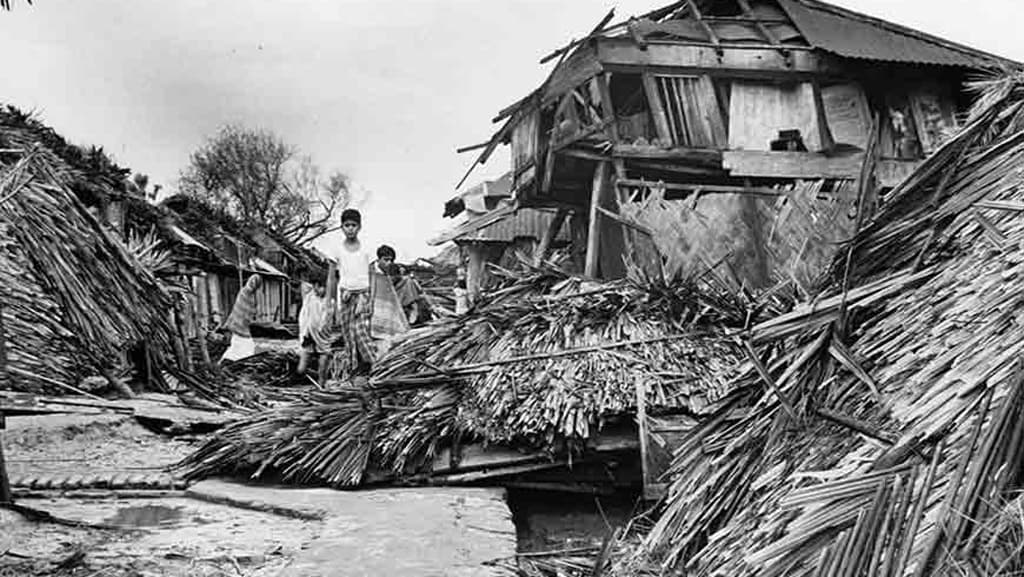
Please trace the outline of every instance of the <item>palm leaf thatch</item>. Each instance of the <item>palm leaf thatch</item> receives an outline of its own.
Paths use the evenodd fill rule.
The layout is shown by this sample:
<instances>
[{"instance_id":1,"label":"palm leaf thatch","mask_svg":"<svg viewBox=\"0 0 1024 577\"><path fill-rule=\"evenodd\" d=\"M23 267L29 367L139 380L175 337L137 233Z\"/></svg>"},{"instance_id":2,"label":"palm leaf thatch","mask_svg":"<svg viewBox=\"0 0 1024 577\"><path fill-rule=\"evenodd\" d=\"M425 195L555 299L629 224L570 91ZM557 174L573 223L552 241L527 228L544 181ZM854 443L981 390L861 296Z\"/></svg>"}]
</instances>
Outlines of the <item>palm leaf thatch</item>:
<instances>
[{"instance_id":1,"label":"palm leaf thatch","mask_svg":"<svg viewBox=\"0 0 1024 577\"><path fill-rule=\"evenodd\" d=\"M0 297L6 326L10 327L11 369L25 387L52 385L52 379L66 384L74 375L77 362L87 362L89 367L107 367L127 346L148 340L160 346L167 345L170 333L163 319L167 298L151 274L141 268L121 244L113 240L70 190L68 181L76 172L49 150L35 147L0 155L0 278Z\"/></svg>"},{"instance_id":2,"label":"palm leaf thatch","mask_svg":"<svg viewBox=\"0 0 1024 577\"><path fill-rule=\"evenodd\" d=\"M742 368L742 348L728 336L727 326L738 327L745 321L745 306L687 282L671 287L637 286L625 281L598 285L545 267L508 279L508 285L464 317L439 321L412 332L376 364L369 384L374 398L367 407L357 407L352 393L323 393L301 403L258 414L219 434L185 462L185 468L192 477L246 469L258 477L269 464L289 481L340 484L358 484L366 462L395 475L422 472L439 450L457 439L497 443L527 450L562 454L582 451L609 421L631 419L636 407L636 379L644 379L649 410L704 414L729 397L731 376ZM306 422L332 423L309 431Z\"/></svg>"},{"instance_id":3,"label":"palm leaf thatch","mask_svg":"<svg viewBox=\"0 0 1024 577\"><path fill-rule=\"evenodd\" d=\"M965 127L888 196L877 215L853 239L849 269L845 253L835 260L832 281L814 301L751 329L752 341L763 344L765 370L759 382L749 381L727 405L705 421L677 451L664 512L641 548L618 559L618 574L682 572L688 575L1013 575L1022 569L1020 525L1009 521L1024 481L1024 325L1019 312L1024 304L1024 243L1024 74L1011 74L983 85L984 93ZM788 414L780 400L785 398L796 414Z\"/></svg>"}]
</instances>

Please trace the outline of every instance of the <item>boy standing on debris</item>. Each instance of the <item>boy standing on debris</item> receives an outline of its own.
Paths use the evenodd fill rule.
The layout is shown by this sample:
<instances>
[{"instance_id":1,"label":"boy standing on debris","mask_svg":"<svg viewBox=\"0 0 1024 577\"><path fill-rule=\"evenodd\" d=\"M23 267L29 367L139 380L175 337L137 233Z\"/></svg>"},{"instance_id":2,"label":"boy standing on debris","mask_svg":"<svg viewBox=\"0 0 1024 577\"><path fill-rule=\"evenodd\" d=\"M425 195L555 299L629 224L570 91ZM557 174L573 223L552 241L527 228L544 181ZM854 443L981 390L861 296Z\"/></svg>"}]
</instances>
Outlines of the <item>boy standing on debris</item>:
<instances>
[{"instance_id":1,"label":"boy standing on debris","mask_svg":"<svg viewBox=\"0 0 1024 577\"><path fill-rule=\"evenodd\" d=\"M333 254L334 262L329 273L331 280L337 271L337 289L333 296L335 303L335 321L344 341L341 369L343 375L365 378L376 356L370 330L372 307L370 291L370 275L371 259L358 238L361 227L361 213L354 209L347 209L342 212L341 223L344 240Z\"/></svg>"}]
</instances>

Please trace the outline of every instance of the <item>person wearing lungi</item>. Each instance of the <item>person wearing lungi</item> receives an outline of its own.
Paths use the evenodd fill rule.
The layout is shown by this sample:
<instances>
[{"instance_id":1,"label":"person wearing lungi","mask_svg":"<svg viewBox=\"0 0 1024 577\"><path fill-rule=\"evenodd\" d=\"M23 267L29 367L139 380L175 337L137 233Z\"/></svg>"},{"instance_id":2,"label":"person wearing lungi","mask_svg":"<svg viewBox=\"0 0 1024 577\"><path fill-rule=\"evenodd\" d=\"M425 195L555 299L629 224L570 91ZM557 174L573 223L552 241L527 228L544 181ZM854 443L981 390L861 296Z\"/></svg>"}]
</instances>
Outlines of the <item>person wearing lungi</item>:
<instances>
[{"instance_id":1,"label":"person wearing lungi","mask_svg":"<svg viewBox=\"0 0 1024 577\"><path fill-rule=\"evenodd\" d=\"M337 273L337 288L334 294L334 305L336 332L342 337L336 340L341 346L335 349L335 377L365 380L376 357L375 346L371 336L370 326L372 311L370 288L371 260L369 252L365 250L359 238L362 221L361 213L355 209L345 209L341 216L341 228L345 238L330 255L334 261L330 268L329 280Z\"/></svg>"}]
</instances>

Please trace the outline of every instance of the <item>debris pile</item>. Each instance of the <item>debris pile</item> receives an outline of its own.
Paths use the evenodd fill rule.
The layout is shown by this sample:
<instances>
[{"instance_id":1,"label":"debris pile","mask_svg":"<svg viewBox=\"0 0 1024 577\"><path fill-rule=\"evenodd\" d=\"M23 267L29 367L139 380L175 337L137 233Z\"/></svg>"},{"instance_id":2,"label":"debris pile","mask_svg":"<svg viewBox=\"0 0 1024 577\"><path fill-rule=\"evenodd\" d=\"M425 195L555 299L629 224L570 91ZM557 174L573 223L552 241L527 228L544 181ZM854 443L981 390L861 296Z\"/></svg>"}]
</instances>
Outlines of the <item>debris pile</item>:
<instances>
[{"instance_id":1,"label":"debris pile","mask_svg":"<svg viewBox=\"0 0 1024 577\"><path fill-rule=\"evenodd\" d=\"M117 358L130 346L149 341L160 351L171 341L165 313L168 298L151 274L138 264L122 245L111 239L71 190L73 169L47 149L30 144L27 149L7 149L0 157L0 298L10 360L9 370L19 378L15 381L32 390L51 390L59 383L77 382L77 366L95 367L96 372L110 371L110 359Z\"/></svg>"},{"instance_id":2,"label":"debris pile","mask_svg":"<svg viewBox=\"0 0 1024 577\"><path fill-rule=\"evenodd\" d=\"M1019 522L1008 518L1019 507L1024 431L1024 325L1020 320L1024 230L1018 215L1024 208L1024 173L1024 76L1015 74L982 85L985 91L965 127L888 196L877 215L834 262L833 280L818 298L792 312L752 328L752 338L772 345L762 376L701 424L676 451L671 488L660 519L640 549L622 555L615 565L621 576L679 571L689 574L792 575L1016 574L1024 568L1019 551Z\"/></svg>"},{"instance_id":3,"label":"debris pile","mask_svg":"<svg viewBox=\"0 0 1024 577\"><path fill-rule=\"evenodd\" d=\"M442 320L411 332L376 365L367 391L316 392L300 403L260 413L226 428L186 461L185 468L192 477L243 471L257 477L272 470L289 482L353 485L363 480L368 467L390 474L411 475L428 468L442 447L476 440L554 454L581 452L603 427L617 420L630 421L635 410L638 379L644 382L649 410L706 413L729 395L731 379L742 357L742 348L727 336L727 327L743 325L746 308L732 299L686 282L673 286L638 286L627 281L599 284L572 277L552 268L539 268L505 279L507 284L462 318Z\"/></svg>"}]
</instances>

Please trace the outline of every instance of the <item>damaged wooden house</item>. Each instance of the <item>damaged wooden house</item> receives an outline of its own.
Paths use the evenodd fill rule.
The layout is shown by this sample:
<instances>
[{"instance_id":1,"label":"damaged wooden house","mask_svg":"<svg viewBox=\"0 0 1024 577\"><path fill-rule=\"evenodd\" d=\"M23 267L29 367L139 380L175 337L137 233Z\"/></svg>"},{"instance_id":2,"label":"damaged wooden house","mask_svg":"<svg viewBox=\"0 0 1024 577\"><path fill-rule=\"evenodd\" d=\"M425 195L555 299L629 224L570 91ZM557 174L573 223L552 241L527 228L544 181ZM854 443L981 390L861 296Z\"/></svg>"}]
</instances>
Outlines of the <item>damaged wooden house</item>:
<instances>
[{"instance_id":1,"label":"damaged wooden house","mask_svg":"<svg viewBox=\"0 0 1024 577\"><path fill-rule=\"evenodd\" d=\"M832 255L836 242L849 237L857 221L955 129L972 97L964 88L972 73L1011 64L998 57L886 21L813 0L684 0L613 26L611 13L582 39L550 54L541 62L558 61L546 81L529 95L500 112L494 121L503 123L483 149L476 163L485 162L500 143L511 145L511 190L518 207L558 209L557 224L570 213L586 233L585 273L600 278L621 278L630 264L667 277L710 270L732 286L765 287L789 279L806 290Z\"/></svg>"},{"instance_id":2,"label":"damaged wooden house","mask_svg":"<svg viewBox=\"0 0 1024 577\"><path fill-rule=\"evenodd\" d=\"M453 241L458 248L466 273L466 288L470 301L475 300L489 283L487 265L494 264L504 268L513 268L520 259L532 260L539 245L551 248L561 248L569 245L570 238L564 217L558 218L557 227L553 227L557 217L557 210L541 208L517 208L511 196L511 173L507 173L497 180L481 182L445 203L444 217L457 217L465 213L465 220L429 241L429 245L436 246ZM552 234L552 238L545 238L545 234Z\"/></svg>"}]
</instances>

